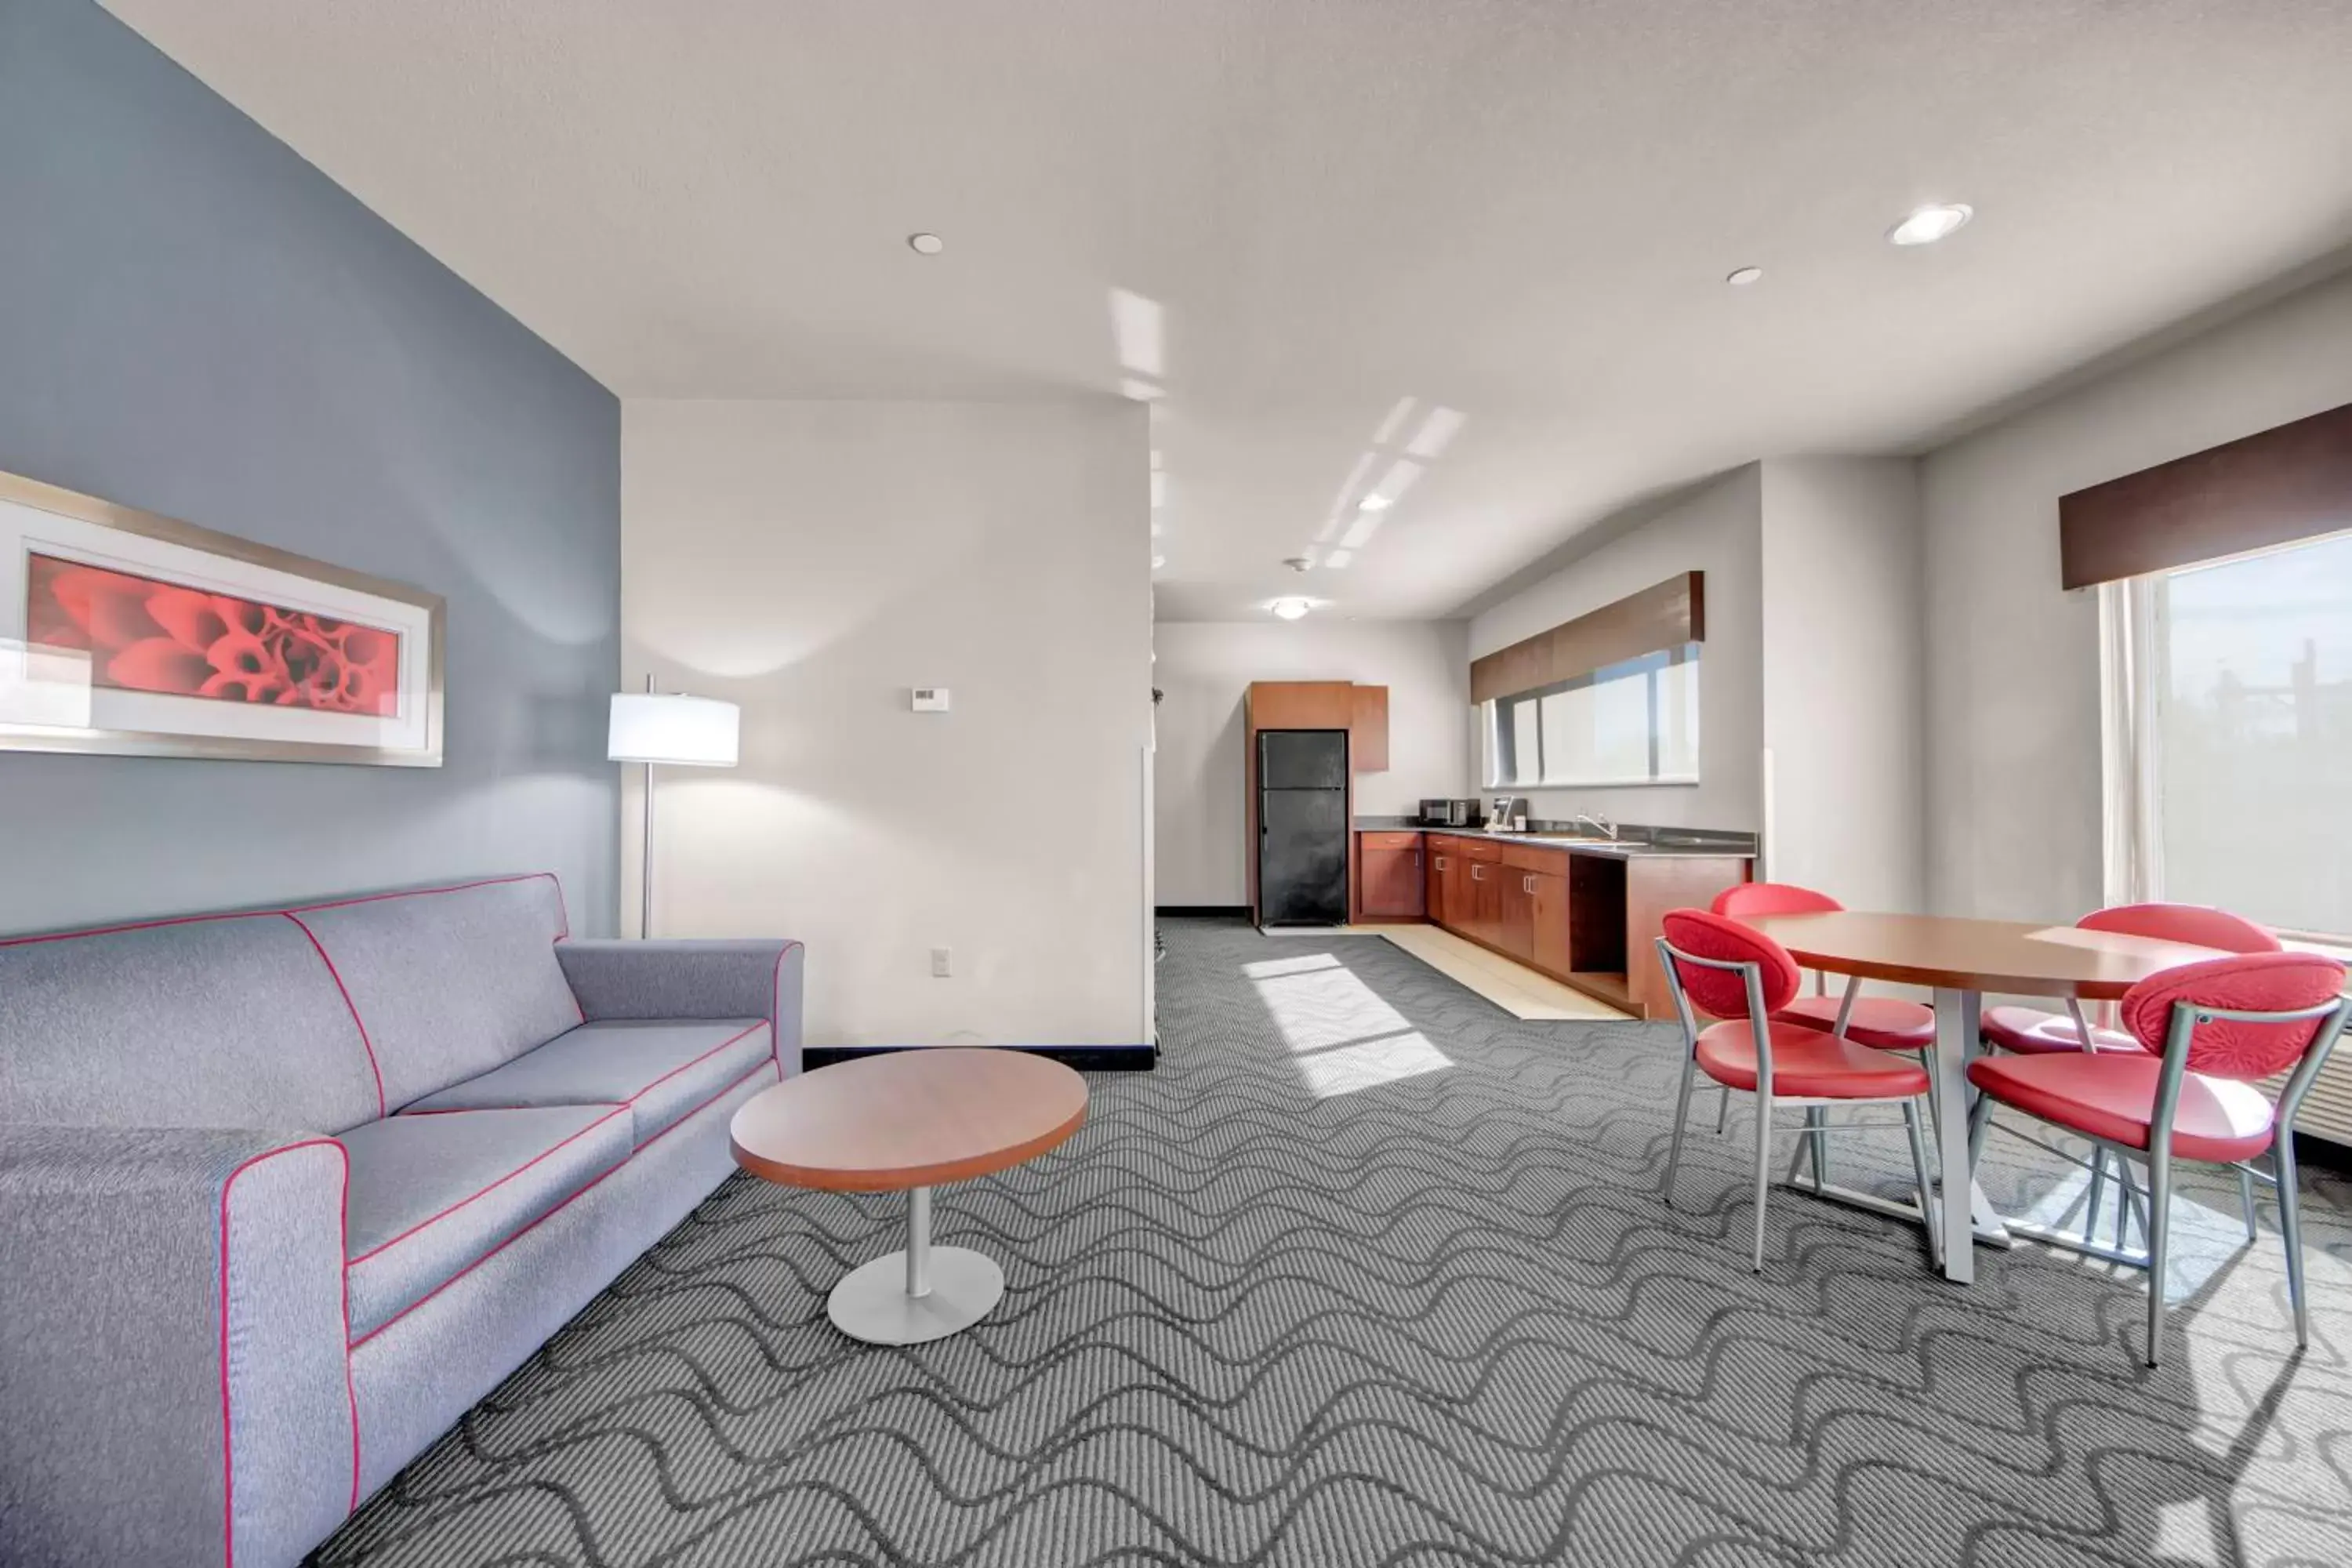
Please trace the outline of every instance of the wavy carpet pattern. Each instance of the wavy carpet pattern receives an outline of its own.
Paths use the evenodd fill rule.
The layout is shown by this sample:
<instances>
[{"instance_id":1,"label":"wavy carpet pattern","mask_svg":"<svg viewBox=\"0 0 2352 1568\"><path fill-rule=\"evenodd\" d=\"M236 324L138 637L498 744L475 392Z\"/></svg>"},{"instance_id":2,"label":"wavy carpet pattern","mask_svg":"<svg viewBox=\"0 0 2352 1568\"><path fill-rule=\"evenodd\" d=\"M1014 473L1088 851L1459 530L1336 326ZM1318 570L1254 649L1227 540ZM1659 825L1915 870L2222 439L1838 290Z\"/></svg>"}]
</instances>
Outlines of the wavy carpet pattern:
<instances>
[{"instance_id":1,"label":"wavy carpet pattern","mask_svg":"<svg viewBox=\"0 0 2352 1568\"><path fill-rule=\"evenodd\" d=\"M1784 1191L1773 1196L1766 1274L1746 1268L1745 1127L1720 1139L1696 1116L1678 1209L1659 1201L1676 1053L1670 1026L1517 1021L1378 938L1263 938L1241 924L1170 921L1160 981L1163 1063L1155 1073L1096 1076L1090 1123L1064 1149L1021 1170L940 1193L938 1237L1002 1259L1009 1289L996 1314L963 1336L906 1351L854 1346L828 1326L824 1297L844 1270L899 1245L898 1203L794 1193L733 1179L321 1549L326 1568L746 1568L754 1564L1878 1564L2352 1563L2352 1191L2324 1174L2306 1207L2315 1339L2294 1358L2274 1221L2246 1248L2230 1185L2195 1179L2180 1210L2171 1359L2155 1373L2139 1364L2140 1278L2039 1249L1980 1250L1978 1284L1955 1289L1929 1272L1915 1231ZM2000 1139L1987 1184L2005 1208L2062 1210L2071 1189ZM1890 1184L1905 1171L1898 1143L1870 1133L1840 1147L1838 1177Z\"/></svg>"}]
</instances>

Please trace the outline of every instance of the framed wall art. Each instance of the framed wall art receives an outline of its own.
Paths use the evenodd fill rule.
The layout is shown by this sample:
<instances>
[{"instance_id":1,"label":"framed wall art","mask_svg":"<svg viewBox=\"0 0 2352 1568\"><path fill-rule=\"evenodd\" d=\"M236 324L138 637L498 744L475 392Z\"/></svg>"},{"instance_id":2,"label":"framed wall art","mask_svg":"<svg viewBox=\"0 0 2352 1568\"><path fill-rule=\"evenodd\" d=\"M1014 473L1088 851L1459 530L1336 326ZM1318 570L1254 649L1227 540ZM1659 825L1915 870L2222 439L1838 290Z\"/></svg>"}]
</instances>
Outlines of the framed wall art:
<instances>
[{"instance_id":1,"label":"framed wall art","mask_svg":"<svg viewBox=\"0 0 2352 1568\"><path fill-rule=\"evenodd\" d=\"M0 750L415 766L441 765L445 605L437 595L19 477L0 473Z\"/></svg>"}]
</instances>

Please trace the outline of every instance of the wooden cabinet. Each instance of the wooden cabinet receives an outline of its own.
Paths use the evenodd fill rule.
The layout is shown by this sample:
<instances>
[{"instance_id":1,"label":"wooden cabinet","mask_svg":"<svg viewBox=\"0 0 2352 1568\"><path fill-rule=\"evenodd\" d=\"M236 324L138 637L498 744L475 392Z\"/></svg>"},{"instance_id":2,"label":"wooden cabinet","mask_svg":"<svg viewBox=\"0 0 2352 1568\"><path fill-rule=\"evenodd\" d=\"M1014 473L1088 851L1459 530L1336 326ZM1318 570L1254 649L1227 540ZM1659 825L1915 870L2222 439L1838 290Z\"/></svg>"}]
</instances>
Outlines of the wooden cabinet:
<instances>
[{"instance_id":1,"label":"wooden cabinet","mask_svg":"<svg viewBox=\"0 0 2352 1568\"><path fill-rule=\"evenodd\" d=\"M1507 873L1498 861L1473 859L1469 864L1471 881L1471 895L1468 933L1476 940L1492 947L1501 946L1502 909L1501 902L1502 883Z\"/></svg>"},{"instance_id":2,"label":"wooden cabinet","mask_svg":"<svg viewBox=\"0 0 2352 1568\"><path fill-rule=\"evenodd\" d=\"M1354 773L1385 773L1389 767L1389 689L1383 686L1359 685L1351 687L1350 755Z\"/></svg>"},{"instance_id":3,"label":"wooden cabinet","mask_svg":"<svg viewBox=\"0 0 2352 1568\"><path fill-rule=\"evenodd\" d=\"M1248 689L1246 695L1247 730L1351 730L1354 719L1353 686L1346 681L1333 682L1255 682Z\"/></svg>"},{"instance_id":4,"label":"wooden cabinet","mask_svg":"<svg viewBox=\"0 0 2352 1568\"><path fill-rule=\"evenodd\" d=\"M1424 909L1423 850L1420 835L1406 833L1366 833L1360 835L1360 909L1364 917L1410 920L1423 915Z\"/></svg>"},{"instance_id":5,"label":"wooden cabinet","mask_svg":"<svg viewBox=\"0 0 2352 1568\"><path fill-rule=\"evenodd\" d=\"M1571 930L1568 877L1563 872L1538 871L1528 874L1530 889L1530 954L1528 960L1532 966L1561 979L1571 973L1570 956Z\"/></svg>"},{"instance_id":6,"label":"wooden cabinet","mask_svg":"<svg viewBox=\"0 0 2352 1568\"><path fill-rule=\"evenodd\" d=\"M1654 948L1665 912L1683 908L1706 909L1720 891L1750 879L1750 863L1746 858L1696 856L1638 858L1627 862L1622 904L1623 966L1634 1010L1649 1017L1672 1016L1674 1004Z\"/></svg>"},{"instance_id":7,"label":"wooden cabinet","mask_svg":"<svg viewBox=\"0 0 2352 1568\"><path fill-rule=\"evenodd\" d=\"M1455 923L1447 897L1446 879L1454 859L1450 840L1433 836L1426 840L1424 851L1424 915L1429 921L1443 927L1449 927Z\"/></svg>"},{"instance_id":8,"label":"wooden cabinet","mask_svg":"<svg viewBox=\"0 0 2352 1568\"><path fill-rule=\"evenodd\" d=\"M1495 944L1510 956L1524 963L1532 962L1534 951L1534 872L1506 865L1499 868L1499 918Z\"/></svg>"}]
</instances>

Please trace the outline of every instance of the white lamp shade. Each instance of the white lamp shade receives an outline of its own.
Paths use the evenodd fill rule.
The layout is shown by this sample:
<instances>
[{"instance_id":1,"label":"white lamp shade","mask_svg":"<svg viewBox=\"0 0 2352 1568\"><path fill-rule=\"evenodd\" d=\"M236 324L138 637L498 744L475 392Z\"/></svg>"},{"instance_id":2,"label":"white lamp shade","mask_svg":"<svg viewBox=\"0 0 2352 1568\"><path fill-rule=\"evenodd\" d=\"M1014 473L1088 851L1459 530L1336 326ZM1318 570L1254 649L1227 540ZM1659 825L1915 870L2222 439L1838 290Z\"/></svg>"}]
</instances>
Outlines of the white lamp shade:
<instances>
[{"instance_id":1,"label":"white lamp shade","mask_svg":"<svg viewBox=\"0 0 2352 1568\"><path fill-rule=\"evenodd\" d=\"M619 762L726 767L735 766L739 758L740 708L732 702L679 694L654 693L624 693L612 696L607 759Z\"/></svg>"}]
</instances>

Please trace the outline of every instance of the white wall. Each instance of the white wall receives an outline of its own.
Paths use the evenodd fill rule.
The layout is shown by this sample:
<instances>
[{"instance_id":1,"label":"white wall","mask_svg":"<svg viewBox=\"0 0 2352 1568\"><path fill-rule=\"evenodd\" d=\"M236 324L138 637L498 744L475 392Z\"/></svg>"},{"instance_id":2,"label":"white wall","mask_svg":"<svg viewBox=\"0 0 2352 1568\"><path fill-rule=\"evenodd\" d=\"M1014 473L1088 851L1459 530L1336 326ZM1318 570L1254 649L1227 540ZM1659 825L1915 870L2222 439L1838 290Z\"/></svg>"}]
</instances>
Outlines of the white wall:
<instances>
[{"instance_id":1,"label":"white wall","mask_svg":"<svg viewBox=\"0 0 2352 1568\"><path fill-rule=\"evenodd\" d=\"M1926 902L1923 595L1918 467L1912 459L1815 457L1769 460L1762 472L1761 603L1763 741L1770 760L1770 799L1765 842L1769 877L1825 890L1852 908L1918 912Z\"/></svg>"},{"instance_id":2,"label":"white wall","mask_svg":"<svg viewBox=\"0 0 2352 1568\"><path fill-rule=\"evenodd\" d=\"M1308 618L1297 622L1160 623L1154 629L1153 683L1166 694L1158 710L1156 790L1157 900L1161 906L1236 906L1246 902L1247 858L1243 704L1246 686L1256 680L1343 680L1390 689L1390 769L1356 776L1355 808L1360 815L1408 815L1423 796L1459 796L1472 793L1466 629L1464 622L1343 622Z\"/></svg>"},{"instance_id":3,"label":"white wall","mask_svg":"<svg viewBox=\"0 0 2352 1568\"><path fill-rule=\"evenodd\" d=\"M1762 494L1759 465L1750 464L1724 477L1472 619L1468 652L1476 658L1690 570L1703 570L1706 635L1701 658L1699 784L1528 793L1533 815L1559 818L1580 810L1599 810L1622 822L1756 832L1761 828L1762 668L1759 524Z\"/></svg>"},{"instance_id":4,"label":"white wall","mask_svg":"<svg viewBox=\"0 0 2352 1568\"><path fill-rule=\"evenodd\" d=\"M1150 707L1147 422L1139 405L1107 401L1065 405L628 401L623 407L623 625L625 673L743 704L742 766L730 772L668 771L660 781L656 823L656 935L791 935L807 942L806 1035L811 1045L971 1043L1134 1044L1148 1038L1145 797ZM624 928L635 925L636 800L631 769ZM935 683L951 689L949 715L910 713L908 689ZM932 947L953 949L954 976L930 979Z\"/></svg>"},{"instance_id":5,"label":"white wall","mask_svg":"<svg viewBox=\"0 0 2352 1568\"><path fill-rule=\"evenodd\" d=\"M2068 918L2099 904L2102 893L2096 595L2060 591L2057 500L2062 494L2352 402L2352 275L2297 293L1931 452L1922 465L1927 604L1926 744L1929 900L1938 912L2036 920Z\"/></svg>"}]
</instances>

